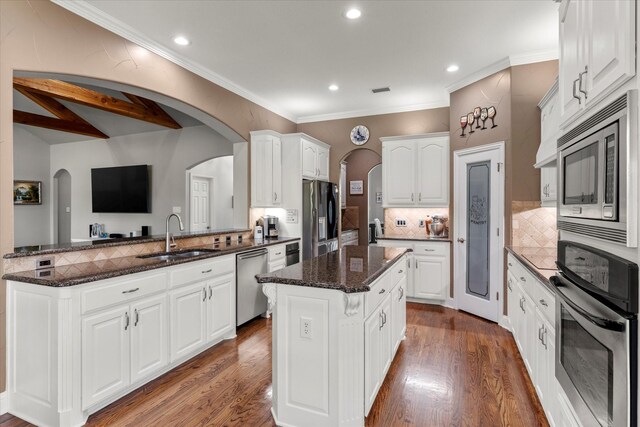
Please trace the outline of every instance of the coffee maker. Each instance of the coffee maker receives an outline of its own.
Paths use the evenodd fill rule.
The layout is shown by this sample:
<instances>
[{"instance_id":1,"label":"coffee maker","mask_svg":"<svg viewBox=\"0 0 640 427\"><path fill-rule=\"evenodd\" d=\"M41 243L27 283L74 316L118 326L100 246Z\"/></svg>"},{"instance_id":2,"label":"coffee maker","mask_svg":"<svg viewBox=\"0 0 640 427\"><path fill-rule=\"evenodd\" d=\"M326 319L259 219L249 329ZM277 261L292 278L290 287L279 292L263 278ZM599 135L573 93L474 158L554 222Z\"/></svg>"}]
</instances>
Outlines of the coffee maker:
<instances>
[{"instance_id":1,"label":"coffee maker","mask_svg":"<svg viewBox=\"0 0 640 427\"><path fill-rule=\"evenodd\" d=\"M278 217L266 215L261 218L263 229L264 238L269 239L277 239L279 234L278 227Z\"/></svg>"}]
</instances>

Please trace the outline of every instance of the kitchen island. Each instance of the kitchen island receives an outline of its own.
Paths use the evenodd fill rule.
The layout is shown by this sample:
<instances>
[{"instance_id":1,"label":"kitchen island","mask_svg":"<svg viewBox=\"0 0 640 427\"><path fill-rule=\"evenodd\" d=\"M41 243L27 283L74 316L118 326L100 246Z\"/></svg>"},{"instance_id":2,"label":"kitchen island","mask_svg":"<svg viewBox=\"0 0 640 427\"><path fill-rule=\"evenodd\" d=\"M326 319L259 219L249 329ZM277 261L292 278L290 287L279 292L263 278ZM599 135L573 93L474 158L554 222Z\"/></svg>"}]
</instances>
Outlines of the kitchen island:
<instances>
[{"instance_id":1,"label":"kitchen island","mask_svg":"<svg viewBox=\"0 0 640 427\"><path fill-rule=\"evenodd\" d=\"M407 249L358 246L346 246L341 250L310 259L278 271L257 276L273 310L272 345L272 376L273 380L272 413L277 424L284 426L362 426L401 342L405 337L406 319Z\"/></svg>"}]
</instances>

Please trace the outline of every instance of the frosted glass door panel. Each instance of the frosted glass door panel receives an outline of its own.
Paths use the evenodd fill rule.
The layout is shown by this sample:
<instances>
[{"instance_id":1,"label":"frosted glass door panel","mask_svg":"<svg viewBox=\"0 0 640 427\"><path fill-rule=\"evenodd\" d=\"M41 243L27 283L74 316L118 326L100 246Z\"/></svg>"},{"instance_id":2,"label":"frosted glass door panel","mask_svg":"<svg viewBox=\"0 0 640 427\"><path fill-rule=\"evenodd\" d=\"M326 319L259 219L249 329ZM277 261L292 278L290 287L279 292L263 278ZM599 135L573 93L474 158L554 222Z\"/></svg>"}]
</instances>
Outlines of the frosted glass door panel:
<instances>
[{"instance_id":1,"label":"frosted glass door panel","mask_svg":"<svg viewBox=\"0 0 640 427\"><path fill-rule=\"evenodd\" d=\"M467 258L467 278L466 293L473 296L489 300L489 276L490 270L489 237L490 220L489 216L490 208L490 161L486 161L467 165L467 224L467 241L468 245Z\"/></svg>"}]
</instances>

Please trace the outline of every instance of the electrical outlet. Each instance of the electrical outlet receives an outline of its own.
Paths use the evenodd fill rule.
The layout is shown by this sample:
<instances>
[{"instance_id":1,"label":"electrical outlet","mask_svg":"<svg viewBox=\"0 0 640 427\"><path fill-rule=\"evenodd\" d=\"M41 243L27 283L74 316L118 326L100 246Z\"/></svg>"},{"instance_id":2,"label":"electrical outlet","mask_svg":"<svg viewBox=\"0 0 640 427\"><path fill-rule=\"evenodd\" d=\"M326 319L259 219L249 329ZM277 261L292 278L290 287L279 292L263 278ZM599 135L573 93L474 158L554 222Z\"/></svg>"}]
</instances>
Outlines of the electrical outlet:
<instances>
[{"instance_id":1,"label":"electrical outlet","mask_svg":"<svg viewBox=\"0 0 640 427\"><path fill-rule=\"evenodd\" d=\"M398 218L396 218L395 221L396 227L406 227L407 225L407 223L406 219Z\"/></svg>"},{"instance_id":2,"label":"electrical outlet","mask_svg":"<svg viewBox=\"0 0 640 427\"><path fill-rule=\"evenodd\" d=\"M312 325L312 319L307 317L301 317L300 320L300 334L301 338L312 339L313 334Z\"/></svg>"},{"instance_id":3,"label":"electrical outlet","mask_svg":"<svg viewBox=\"0 0 640 427\"><path fill-rule=\"evenodd\" d=\"M424 228L425 226L425 221L423 220L419 220L419 228Z\"/></svg>"}]
</instances>

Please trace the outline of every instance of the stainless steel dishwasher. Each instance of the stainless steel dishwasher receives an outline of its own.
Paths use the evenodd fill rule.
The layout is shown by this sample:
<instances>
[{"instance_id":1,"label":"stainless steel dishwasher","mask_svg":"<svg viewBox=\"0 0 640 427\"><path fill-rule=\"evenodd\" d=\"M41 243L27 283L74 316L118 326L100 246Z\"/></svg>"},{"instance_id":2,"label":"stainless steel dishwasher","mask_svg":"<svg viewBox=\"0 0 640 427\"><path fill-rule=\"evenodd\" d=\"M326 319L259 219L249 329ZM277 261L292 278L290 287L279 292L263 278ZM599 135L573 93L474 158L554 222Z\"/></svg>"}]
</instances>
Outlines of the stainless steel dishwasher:
<instances>
[{"instance_id":1,"label":"stainless steel dishwasher","mask_svg":"<svg viewBox=\"0 0 640 427\"><path fill-rule=\"evenodd\" d=\"M236 326L241 325L261 314L267 312L267 299L262 290L262 285L257 283L255 275L268 272L268 250L265 248L238 254L236 258L236 270L237 274L236 285L236 297L237 301L236 312Z\"/></svg>"}]
</instances>

